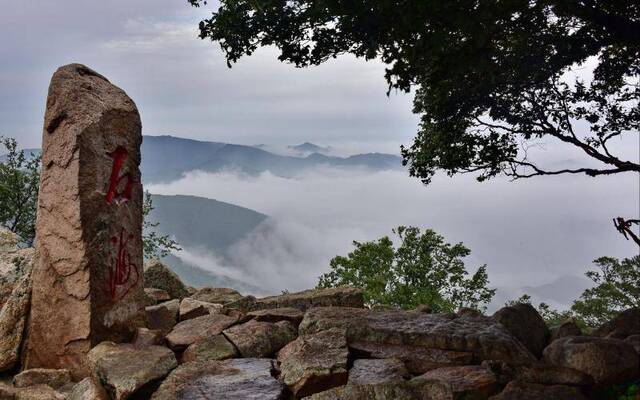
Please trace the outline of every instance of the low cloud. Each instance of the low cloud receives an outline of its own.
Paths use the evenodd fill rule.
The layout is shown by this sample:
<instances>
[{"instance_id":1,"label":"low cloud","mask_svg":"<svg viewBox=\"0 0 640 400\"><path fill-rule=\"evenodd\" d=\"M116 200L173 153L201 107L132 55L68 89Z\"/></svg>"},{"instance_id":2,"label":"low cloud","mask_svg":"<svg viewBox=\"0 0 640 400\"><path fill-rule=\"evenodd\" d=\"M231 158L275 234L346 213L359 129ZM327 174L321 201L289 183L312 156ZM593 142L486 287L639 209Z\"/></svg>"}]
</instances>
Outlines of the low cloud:
<instances>
[{"instance_id":1,"label":"low cloud","mask_svg":"<svg viewBox=\"0 0 640 400\"><path fill-rule=\"evenodd\" d=\"M569 280L577 283L567 289L575 299L587 283L581 277L595 258L604 255L623 257L633 255L634 247L615 232L610 219L618 215L635 216L638 212L638 182L631 174L599 179L563 176L515 182L500 179L480 184L470 176L436 179L432 185L425 187L402 171L371 172L321 168L299 174L295 179L280 178L268 172L255 177L240 176L232 172L212 174L195 171L170 184L149 186L152 192L162 194L189 194L229 202L267 214L271 218L230 250L226 270L240 271L241 279L270 293L308 288L316 285L319 274L326 272L331 257L349 252L353 240L373 240L391 233L391 229L399 225L411 225L435 229L451 243L463 242L473 251L466 263L471 271L487 263L491 285L500 288L494 306L527 290L536 292L538 286L563 285ZM203 260L197 264L216 272L222 272L220 260L199 253ZM555 305L564 305L560 299Z\"/></svg>"}]
</instances>

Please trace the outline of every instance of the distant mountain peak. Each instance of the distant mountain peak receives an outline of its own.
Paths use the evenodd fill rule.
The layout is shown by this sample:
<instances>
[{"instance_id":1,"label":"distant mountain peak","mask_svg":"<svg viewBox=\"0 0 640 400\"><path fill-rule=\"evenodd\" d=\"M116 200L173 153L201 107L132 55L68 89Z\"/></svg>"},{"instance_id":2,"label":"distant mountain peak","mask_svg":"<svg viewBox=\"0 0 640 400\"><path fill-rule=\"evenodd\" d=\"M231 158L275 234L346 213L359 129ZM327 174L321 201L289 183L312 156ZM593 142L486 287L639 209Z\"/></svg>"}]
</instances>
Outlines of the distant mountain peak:
<instances>
[{"instance_id":1,"label":"distant mountain peak","mask_svg":"<svg viewBox=\"0 0 640 400\"><path fill-rule=\"evenodd\" d=\"M323 147L309 142L305 142L298 145L294 145L288 146L288 148L302 154L309 154L313 153L326 154L330 153L331 149L330 147Z\"/></svg>"}]
</instances>

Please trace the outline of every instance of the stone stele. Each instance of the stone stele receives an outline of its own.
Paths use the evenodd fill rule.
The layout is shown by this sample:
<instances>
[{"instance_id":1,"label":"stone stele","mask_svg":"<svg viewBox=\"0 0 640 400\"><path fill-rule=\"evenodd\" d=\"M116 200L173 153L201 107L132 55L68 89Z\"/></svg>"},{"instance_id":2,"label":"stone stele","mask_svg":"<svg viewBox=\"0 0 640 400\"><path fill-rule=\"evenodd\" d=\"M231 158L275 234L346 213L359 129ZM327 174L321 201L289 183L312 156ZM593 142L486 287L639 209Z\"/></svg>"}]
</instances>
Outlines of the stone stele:
<instances>
[{"instance_id":1,"label":"stone stele","mask_svg":"<svg viewBox=\"0 0 640 400\"><path fill-rule=\"evenodd\" d=\"M86 356L90 348L103 341L121 342L130 340L137 328L144 325L144 311L142 233L142 190L140 170L141 120L136 106L124 91L112 84L103 76L83 65L71 64L59 68L54 74L50 83L44 119L42 169L37 216L36 256L33 271L33 296L23 363L25 368L67 368L76 379L88 375Z\"/></svg>"}]
</instances>

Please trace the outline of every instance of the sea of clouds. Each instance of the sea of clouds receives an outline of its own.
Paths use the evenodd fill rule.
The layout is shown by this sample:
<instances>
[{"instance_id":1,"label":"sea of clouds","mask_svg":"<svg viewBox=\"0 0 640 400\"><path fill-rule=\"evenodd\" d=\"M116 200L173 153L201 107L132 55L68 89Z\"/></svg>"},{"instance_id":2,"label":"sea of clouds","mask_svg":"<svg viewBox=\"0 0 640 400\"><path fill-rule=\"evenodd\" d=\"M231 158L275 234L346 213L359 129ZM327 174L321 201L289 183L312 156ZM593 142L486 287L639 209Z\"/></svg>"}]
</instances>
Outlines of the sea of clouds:
<instances>
[{"instance_id":1,"label":"sea of clouds","mask_svg":"<svg viewBox=\"0 0 640 400\"><path fill-rule=\"evenodd\" d=\"M161 194L186 194L210 198L242 206L267 214L271 217L244 239L234 245L226 259L207 251L185 248L180 257L207 270L255 285L267 293L277 293L283 290L301 290L315 286L319 275L327 271L331 257L347 254L352 248L352 241L373 240L390 233L398 225L411 225L434 229L452 243L462 242L473 251L466 261L467 268L471 271L487 263L491 285L499 289L490 310L527 291L536 300L564 308L590 284L583 276L595 258L605 255L619 257L632 256L635 248L614 230L611 220L615 215L635 216L640 206L637 196L639 183L632 174L597 179L580 176L547 177L513 182L501 178L478 184L472 176L437 177L431 185L425 186L404 171L386 171L346 170L335 168L317 168L287 180L267 172L254 177L230 171L216 174L192 171L179 180L168 184L149 186L151 192Z\"/></svg>"}]
</instances>

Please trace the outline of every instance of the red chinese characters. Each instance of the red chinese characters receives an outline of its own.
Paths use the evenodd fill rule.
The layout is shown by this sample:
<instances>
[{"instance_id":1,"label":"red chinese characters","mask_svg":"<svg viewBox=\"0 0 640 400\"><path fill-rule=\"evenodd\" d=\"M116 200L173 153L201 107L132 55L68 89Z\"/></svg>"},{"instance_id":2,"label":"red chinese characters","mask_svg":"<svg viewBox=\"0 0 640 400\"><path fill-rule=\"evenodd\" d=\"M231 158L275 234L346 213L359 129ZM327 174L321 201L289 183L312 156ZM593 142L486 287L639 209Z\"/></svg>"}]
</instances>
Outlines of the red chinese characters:
<instances>
[{"instance_id":1,"label":"red chinese characters","mask_svg":"<svg viewBox=\"0 0 640 400\"><path fill-rule=\"evenodd\" d=\"M110 205L115 202L118 205L131 200L133 186L136 182L133 178L130 173L123 173L122 168L128 156L127 150L123 146L118 146L113 152L107 153L113 160L112 169L109 182L109 187L105 199L106 203Z\"/></svg>"}]
</instances>

